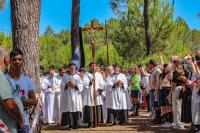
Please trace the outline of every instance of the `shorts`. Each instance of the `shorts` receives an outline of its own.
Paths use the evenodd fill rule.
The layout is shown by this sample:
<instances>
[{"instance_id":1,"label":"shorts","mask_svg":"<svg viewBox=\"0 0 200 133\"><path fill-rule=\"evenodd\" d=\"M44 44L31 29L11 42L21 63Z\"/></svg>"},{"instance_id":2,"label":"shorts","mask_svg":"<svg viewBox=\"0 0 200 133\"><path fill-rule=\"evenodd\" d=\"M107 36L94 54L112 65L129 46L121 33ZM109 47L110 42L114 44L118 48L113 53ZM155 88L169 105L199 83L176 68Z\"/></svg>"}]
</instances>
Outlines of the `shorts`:
<instances>
[{"instance_id":1,"label":"shorts","mask_svg":"<svg viewBox=\"0 0 200 133\"><path fill-rule=\"evenodd\" d=\"M165 88L161 88L159 92L160 92L159 97L159 105L162 106L170 106L171 105L171 101L167 99L167 97L169 94L171 88L163 87Z\"/></svg>"},{"instance_id":2,"label":"shorts","mask_svg":"<svg viewBox=\"0 0 200 133\"><path fill-rule=\"evenodd\" d=\"M139 90L131 90L131 98L138 98L139 96Z\"/></svg>"}]
</instances>

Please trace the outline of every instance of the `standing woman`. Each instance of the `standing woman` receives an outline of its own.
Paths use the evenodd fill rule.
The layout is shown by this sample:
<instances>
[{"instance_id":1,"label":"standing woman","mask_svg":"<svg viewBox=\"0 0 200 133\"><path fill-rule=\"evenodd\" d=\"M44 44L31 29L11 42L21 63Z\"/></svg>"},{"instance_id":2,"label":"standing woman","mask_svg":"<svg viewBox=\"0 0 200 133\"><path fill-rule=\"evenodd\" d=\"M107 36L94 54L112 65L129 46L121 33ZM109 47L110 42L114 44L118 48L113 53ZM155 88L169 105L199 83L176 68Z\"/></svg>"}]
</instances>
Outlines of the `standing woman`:
<instances>
[{"instance_id":1,"label":"standing woman","mask_svg":"<svg viewBox=\"0 0 200 133\"><path fill-rule=\"evenodd\" d=\"M178 129L183 129L184 127L182 123L181 122L181 117L182 105L182 101L183 100L179 99L179 96L180 92L183 87L182 86L184 85L184 81L182 80L186 77L184 76L185 74L183 69L182 62L178 60L176 61L174 61L174 67L172 83L172 88L168 96L168 99L170 99L170 95L172 95L172 101L173 117L173 124L174 122L173 128Z\"/></svg>"},{"instance_id":2,"label":"standing woman","mask_svg":"<svg viewBox=\"0 0 200 133\"><path fill-rule=\"evenodd\" d=\"M145 68L146 67L140 66L139 67L141 78L141 89L143 90L145 99L148 112L150 112L150 105L149 101L150 97L148 91L149 88L148 87L150 73L149 75L148 73Z\"/></svg>"},{"instance_id":3,"label":"standing woman","mask_svg":"<svg viewBox=\"0 0 200 133\"><path fill-rule=\"evenodd\" d=\"M195 61L190 63L192 64L191 65L193 69L192 69L194 73L192 80L193 84L192 95L191 107L192 117L192 125L190 130L191 132L195 132L199 133L200 132L200 79L199 81L200 75L200 56L197 52L195 56ZM199 132L197 132L198 130Z\"/></svg>"},{"instance_id":4,"label":"standing woman","mask_svg":"<svg viewBox=\"0 0 200 133\"><path fill-rule=\"evenodd\" d=\"M181 118L181 122L188 123L192 122L191 104L192 94L192 86L188 85L190 84L189 82L192 78L193 73L191 69L191 64L192 58L189 56L182 62L185 74L185 78L183 78L184 84L184 86L180 93L179 99L180 98L182 98L182 107Z\"/></svg>"},{"instance_id":5,"label":"standing woman","mask_svg":"<svg viewBox=\"0 0 200 133\"><path fill-rule=\"evenodd\" d=\"M131 99L133 106L134 108L135 106L135 112L134 116L138 116L139 114L138 115L139 105L140 107L139 103L139 99L140 85L141 77L140 79L140 74L139 70L137 66L136 66L132 68L132 73L130 78L129 83L131 87Z\"/></svg>"},{"instance_id":6,"label":"standing woman","mask_svg":"<svg viewBox=\"0 0 200 133\"><path fill-rule=\"evenodd\" d=\"M161 109L161 114L164 119L165 119L165 124L161 126L165 128L169 128L173 125L171 125L172 115L171 99L167 99L167 95L168 96L171 89L171 77L172 77L170 69L171 68L168 64L164 64L163 67L163 71L160 76L160 93L159 98L160 104L159 102Z\"/></svg>"}]
</instances>

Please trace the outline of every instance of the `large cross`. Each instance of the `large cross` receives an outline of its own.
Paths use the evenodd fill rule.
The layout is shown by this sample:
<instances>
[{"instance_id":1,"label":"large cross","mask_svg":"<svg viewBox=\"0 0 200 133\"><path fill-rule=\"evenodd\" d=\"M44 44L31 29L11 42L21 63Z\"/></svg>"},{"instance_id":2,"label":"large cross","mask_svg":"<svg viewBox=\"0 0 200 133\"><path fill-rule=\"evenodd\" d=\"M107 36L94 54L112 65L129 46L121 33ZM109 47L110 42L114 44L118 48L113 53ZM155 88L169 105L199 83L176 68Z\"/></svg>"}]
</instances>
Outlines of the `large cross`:
<instances>
[{"instance_id":1,"label":"large cross","mask_svg":"<svg viewBox=\"0 0 200 133\"><path fill-rule=\"evenodd\" d=\"M95 22L94 18L91 22L91 27L85 27L80 29L83 31L91 31L92 35L91 46L92 44L92 57L94 63L95 57L95 50L96 46L95 35L95 31L104 30L104 27L100 26L99 27L95 27Z\"/></svg>"},{"instance_id":2,"label":"large cross","mask_svg":"<svg viewBox=\"0 0 200 133\"><path fill-rule=\"evenodd\" d=\"M95 31L103 30L105 28L103 27L95 27L95 22L94 18L91 22L91 27L87 27L80 29L83 31L91 31L92 35L91 46L92 44L92 60L94 64L95 61L95 51L96 47L95 36ZM95 86L96 88L95 74L95 70L92 71L94 72L93 79L94 79L93 84L93 89L94 105L94 113L95 123L94 121L95 128L97 125L97 119L96 104L96 99L97 93L96 95L96 90Z\"/></svg>"}]
</instances>

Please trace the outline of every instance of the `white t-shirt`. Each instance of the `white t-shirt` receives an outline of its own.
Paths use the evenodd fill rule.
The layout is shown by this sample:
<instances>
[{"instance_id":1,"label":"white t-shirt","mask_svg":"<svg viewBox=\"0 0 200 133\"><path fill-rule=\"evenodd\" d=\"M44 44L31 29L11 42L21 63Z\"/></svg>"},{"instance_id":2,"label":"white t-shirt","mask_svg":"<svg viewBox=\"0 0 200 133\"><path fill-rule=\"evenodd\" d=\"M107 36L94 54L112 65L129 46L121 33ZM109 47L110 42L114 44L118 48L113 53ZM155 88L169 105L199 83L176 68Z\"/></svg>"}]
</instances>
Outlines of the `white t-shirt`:
<instances>
[{"instance_id":1,"label":"white t-shirt","mask_svg":"<svg viewBox=\"0 0 200 133\"><path fill-rule=\"evenodd\" d=\"M192 101L196 103L200 103L200 95L199 97L198 92L200 88L193 88L192 93ZM194 82L197 78L197 77L194 73L191 80ZM199 83L198 82L198 84L199 84Z\"/></svg>"},{"instance_id":2,"label":"white t-shirt","mask_svg":"<svg viewBox=\"0 0 200 133\"><path fill-rule=\"evenodd\" d=\"M29 77L21 75L20 79L16 80L14 80L11 76L7 74L7 76L6 74L7 78L10 82L14 92L16 92L15 95L16 93L16 97L21 98L19 99L28 98L28 91L32 90L35 91L35 87L34 87L33 83ZM24 119L24 124L28 126L29 126L29 115L27 111L24 111L23 117ZM17 89L18 87L18 91Z\"/></svg>"}]
</instances>

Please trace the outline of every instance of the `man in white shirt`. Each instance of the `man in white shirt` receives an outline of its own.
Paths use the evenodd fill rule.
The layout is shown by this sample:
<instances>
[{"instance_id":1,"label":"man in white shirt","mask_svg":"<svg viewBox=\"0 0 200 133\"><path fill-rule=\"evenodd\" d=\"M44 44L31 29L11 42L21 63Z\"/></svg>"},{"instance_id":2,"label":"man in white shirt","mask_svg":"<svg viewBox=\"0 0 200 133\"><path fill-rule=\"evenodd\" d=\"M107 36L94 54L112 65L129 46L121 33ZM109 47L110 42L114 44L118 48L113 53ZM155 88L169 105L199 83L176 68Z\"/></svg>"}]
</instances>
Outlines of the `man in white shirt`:
<instances>
[{"instance_id":1,"label":"man in white shirt","mask_svg":"<svg viewBox=\"0 0 200 133\"><path fill-rule=\"evenodd\" d=\"M40 72L40 83L41 91L40 96L42 103L42 121L43 123L47 123L47 119L45 115L45 94L48 87L48 82L50 81L48 81L46 76L44 76L44 69L41 69Z\"/></svg>"},{"instance_id":2,"label":"man in white shirt","mask_svg":"<svg viewBox=\"0 0 200 133\"><path fill-rule=\"evenodd\" d=\"M77 128L82 125L81 124L82 118L81 119L82 109L82 100L81 93L83 89L83 84L81 78L76 72L76 65L72 63L70 64L69 65L69 74L66 74L63 78L61 84L61 101L60 105L62 114L61 123L62 127L63 126L69 125L69 128Z\"/></svg>"},{"instance_id":3,"label":"man in white shirt","mask_svg":"<svg viewBox=\"0 0 200 133\"><path fill-rule=\"evenodd\" d=\"M109 89L110 89L110 93L107 105L108 111L108 122L112 122L113 124L114 125L119 123L120 124L127 123L128 121L128 109L129 107L127 99L127 92L128 84L126 78L124 74L120 73L120 68L119 64L115 64L114 67L114 73L109 75L108 75L107 79L107 83L106 83Z\"/></svg>"},{"instance_id":4,"label":"man in white shirt","mask_svg":"<svg viewBox=\"0 0 200 133\"><path fill-rule=\"evenodd\" d=\"M61 123L61 119L60 104L60 98L61 94L60 91L61 87L60 89L61 83L65 73L65 69L61 67L60 69L59 67L59 73L57 77L56 75L56 77L58 81L58 86L56 90L55 91L55 98L54 105L55 117L55 121L57 124L58 125L62 124Z\"/></svg>"},{"instance_id":5,"label":"man in white shirt","mask_svg":"<svg viewBox=\"0 0 200 133\"><path fill-rule=\"evenodd\" d=\"M48 82L47 85L47 89L45 93L45 113L46 121L50 124L56 123L55 122L55 117L54 117L55 115L54 108L55 92L59 86L58 80L55 76L54 73L55 75L54 69L49 69L48 77L47 78Z\"/></svg>"},{"instance_id":6,"label":"man in white shirt","mask_svg":"<svg viewBox=\"0 0 200 133\"><path fill-rule=\"evenodd\" d=\"M95 121L94 114L95 113L94 110L95 107L96 106L96 113L97 123L103 123L103 116L102 107L103 103L102 96L104 89L104 81L102 76L101 73L97 72L96 71L96 64L92 63L89 64L90 69L89 72L86 72L84 78L83 76L84 89L83 98L84 112L83 114L84 118L84 123L88 123L88 126L89 128L92 127ZM95 104L94 97L94 80L95 82L95 95L96 105Z\"/></svg>"},{"instance_id":7,"label":"man in white shirt","mask_svg":"<svg viewBox=\"0 0 200 133\"><path fill-rule=\"evenodd\" d=\"M149 63L149 67L151 71L151 73L149 79L149 83L148 83L150 90L150 97L152 112L155 112L155 118L151 121L155 124L160 124L161 122L161 111L160 109L158 100L159 100L158 96L159 84L159 80L160 74L163 72L159 69L161 68L157 65L156 61L152 60L150 60Z\"/></svg>"},{"instance_id":8,"label":"man in white shirt","mask_svg":"<svg viewBox=\"0 0 200 133\"><path fill-rule=\"evenodd\" d=\"M25 128L20 132L27 133L29 132L29 116L28 109L31 107L36 105L37 104L37 100L35 94L35 88L32 81L31 81L29 77L22 75L21 68L22 68L23 60L23 53L19 50L15 50L11 52L10 55L11 61L9 74L8 72L7 77L10 82L13 89L13 90L18 98L20 98L23 104L24 108L24 113L23 115Z\"/></svg>"}]
</instances>

